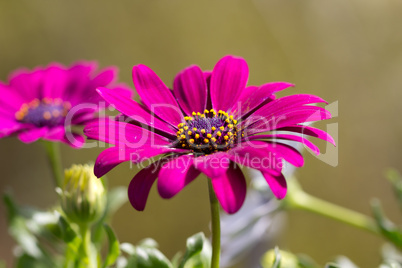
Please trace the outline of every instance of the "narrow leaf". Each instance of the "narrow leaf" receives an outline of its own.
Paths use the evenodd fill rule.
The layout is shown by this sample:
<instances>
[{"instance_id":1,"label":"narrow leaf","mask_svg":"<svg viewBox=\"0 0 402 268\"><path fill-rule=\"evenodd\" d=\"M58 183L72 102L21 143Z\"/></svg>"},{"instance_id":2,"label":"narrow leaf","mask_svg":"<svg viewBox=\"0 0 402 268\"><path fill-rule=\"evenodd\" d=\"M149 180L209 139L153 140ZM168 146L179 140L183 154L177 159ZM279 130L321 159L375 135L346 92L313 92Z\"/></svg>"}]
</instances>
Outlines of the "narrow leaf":
<instances>
[{"instance_id":1,"label":"narrow leaf","mask_svg":"<svg viewBox=\"0 0 402 268\"><path fill-rule=\"evenodd\" d=\"M103 266L104 268L111 265L115 263L120 254L119 242L118 241L115 234L112 229L111 227L106 224L104 224L104 228L107 234L109 245L109 247L107 255Z\"/></svg>"}]
</instances>

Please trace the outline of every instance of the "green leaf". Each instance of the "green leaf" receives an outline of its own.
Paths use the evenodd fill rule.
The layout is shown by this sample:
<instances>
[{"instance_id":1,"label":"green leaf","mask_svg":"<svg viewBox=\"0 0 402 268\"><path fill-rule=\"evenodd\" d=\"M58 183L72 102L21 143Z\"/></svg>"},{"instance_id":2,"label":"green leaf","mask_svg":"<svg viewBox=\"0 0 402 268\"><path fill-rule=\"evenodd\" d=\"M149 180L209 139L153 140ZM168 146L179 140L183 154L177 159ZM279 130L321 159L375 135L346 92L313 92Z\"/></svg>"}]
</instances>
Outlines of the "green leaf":
<instances>
[{"instance_id":1,"label":"green leaf","mask_svg":"<svg viewBox=\"0 0 402 268\"><path fill-rule=\"evenodd\" d=\"M334 263L329 263L325 265L325 268L341 268L338 264Z\"/></svg>"},{"instance_id":2,"label":"green leaf","mask_svg":"<svg viewBox=\"0 0 402 268\"><path fill-rule=\"evenodd\" d=\"M297 268L306 267L306 266L302 266L296 255L293 254L289 252L281 250L280 251L278 247L275 247L275 249L273 249L264 254L264 255L261 261L261 264L263 268ZM312 268L315 266L307 266L308 268Z\"/></svg>"},{"instance_id":3,"label":"green leaf","mask_svg":"<svg viewBox=\"0 0 402 268\"><path fill-rule=\"evenodd\" d=\"M127 194L127 188L125 187L116 187L109 191L107 195L107 202L105 211L101 218L98 221L93 228L92 236L92 240L97 244L101 243L103 239L103 225L104 223L109 221L115 212L123 205L128 201Z\"/></svg>"},{"instance_id":4,"label":"green leaf","mask_svg":"<svg viewBox=\"0 0 402 268\"><path fill-rule=\"evenodd\" d=\"M171 268L173 267L169 260L156 248L145 246L138 246L134 247L129 244L123 243L121 249L127 253L131 253L126 268Z\"/></svg>"},{"instance_id":5,"label":"green leaf","mask_svg":"<svg viewBox=\"0 0 402 268\"><path fill-rule=\"evenodd\" d=\"M179 267L180 264L183 257L183 253L181 252L177 252L173 257L171 260L172 266L175 267Z\"/></svg>"},{"instance_id":6,"label":"green leaf","mask_svg":"<svg viewBox=\"0 0 402 268\"><path fill-rule=\"evenodd\" d=\"M274 262L272 268L280 268L281 261L282 255L281 257L280 251L278 247L275 247L275 257Z\"/></svg>"},{"instance_id":7,"label":"green leaf","mask_svg":"<svg viewBox=\"0 0 402 268\"><path fill-rule=\"evenodd\" d=\"M401 268L402 266L402 253L399 251L392 245L388 243L384 245L383 244L382 251L383 265L384 267L395 268ZM383 268L382 266L379 267Z\"/></svg>"},{"instance_id":8,"label":"green leaf","mask_svg":"<svg viewBox=\"0 0 402 268\"><path fill-rule=\"evenodd\" d=\"M154 248L158 248L159 245L158 244L154 239L150 238L146 238L142 240L141 240L138 245L144 247Z\"/></svg>"},{"instance_id":9,"label":"green leaf","mask_svg":"<svg viewBox=\"0 0 402 268\"><path fill-rule=\"evenodd\" d=\"M76 236L75 238L67 243L67 247L65 253L65 262L63 267L67 268L68 267L75 267L76 259L80 256L79 251L82 240L80 237L81 236Z\"/></svg>"},{"instance_id":10,"label":"green leaf","mask_svg":"<svg viewBox=\"0 0 402 268\"><path fill-rule=\"evenodd\" d=\"M350 259L344 256L338 256L335 261L337 265L336 267L345 268L358 268Z\"/></svg>"},{"instance_id":11,"label":"green leaf","mask_svg":"<svg viewBox=\"0 0 402 268\"><path fill-rule=\"evenodd\" d=\"M115 234L112 229L111 227L106 224L104 224L104 228L107 234L108 239L109 243L109 249L103 266L104 268L111 265L115 263L120 254L119 242L118 241Z\"/></svg>"},{"instance_id":12,"label":"green leaf","mask_svg":"<svg viewBox=\"0 0 402 268\"><path fill-rule=\"evenodd\" d=\"M387 178L391 183L393 187L394 192L398 200L400 206L402 209L402 177L400 173L397 170L393 169L388 169L386 172L386 176Z\"/></svg>"},{"instance_id":13,"label":"green leaf","mask_svg":"<svg viewBox=\"0 0 402 268\"><path fill-rule=\"evenodd\" d=\"M206 239L204 233L200 232L187 239L186 247L186 251L181 262L180 263L179 268L190 267L204 267L202 268L210 267L210 261L212 252L211 247L208 240Z\"/></svg>"},{"instance_id":14,"label":"green leaf","mask_svg":"<svg viewBox=\"0 0 402 268\"><path fill-rule=\"evenodd\" d=\"M41 249L38 246L38 242L35 236L29 232L28 227L27 229L25 218L21 217L19 208L12 198L11 194L7 193L3 196L4 202L7 209L7 215L9 227L9 231L11 235L17 242L20 245L24 252L33 257L39 258L39 257L43 256Z\"/></svg>"},{"instance_id":15,"label":"green leaf","mask_svg":"<svg viewBox=\"0 0 402 268\"><path fill-rule=\"evenodd\" d=\"M76 232L72 229L68 221L61 215L60 214L58 223L61 233L61 237L63 241L67 243L71 241L77 236Z\"/></svg>"},{"instance_id":16,"label":"green leaf","mask_svg":"<svg viewBox=\"0 0 402 268\"><path fill-rule=\"evenodd\" d=\"M374 216L374 217L379 228L384 237L386 238L396 246L401 249L402 247L402 234L401 230L390 221L384 214L381 207L380 201L376 199L374 199L371 203Z\"/></svg>"},{"instance_id":17,"label":"green leaf","mask_svg":"<svg viewBox=\"0 0 402 268\"><path fill-rule=\"evenodd\" d=\"M16 268L28 268L26 267L35 268L49 268L49 266L41 262L37 259L33 257L26 254L23 254L23 255L19 257L16 266Z\"/></svg>"}]
</instances>

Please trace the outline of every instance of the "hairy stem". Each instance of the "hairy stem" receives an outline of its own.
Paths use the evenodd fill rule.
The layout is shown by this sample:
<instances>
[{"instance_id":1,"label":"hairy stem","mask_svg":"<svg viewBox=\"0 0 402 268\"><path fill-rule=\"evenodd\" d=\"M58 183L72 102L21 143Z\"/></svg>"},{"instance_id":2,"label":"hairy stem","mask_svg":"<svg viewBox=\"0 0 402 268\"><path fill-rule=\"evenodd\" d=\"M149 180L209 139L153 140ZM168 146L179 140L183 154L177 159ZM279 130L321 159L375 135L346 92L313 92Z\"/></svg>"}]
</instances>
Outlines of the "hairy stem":
<instances>
[{"instance_id":1,"label":"hairy stem","mask_svg":"<svg viewBox=\"0 0 402 268\"><path fill-rule=\"evenodd\" d=\"M46 141L43 141L44 147L45 147L49 163L51 167L52 175L54 182L55 186L57 187L61 187L63 180L63 171L62 167L59 143Z\"/></svg>"},{"instance_id":2,"label":"hairy stem","mask_svg":"<svg viewBox=\"0 0 402 268\"><path fill-rule=\"evenodd\" d=\"M215 193L213 189L212 184L210 179L208 179L208 183L210 202L211 215L212 233L212 249L211 268L219 268L220 260L220 238L221 234L220 225L220 210L219 203L216 197Z\"/></svg>"}]
</instances>

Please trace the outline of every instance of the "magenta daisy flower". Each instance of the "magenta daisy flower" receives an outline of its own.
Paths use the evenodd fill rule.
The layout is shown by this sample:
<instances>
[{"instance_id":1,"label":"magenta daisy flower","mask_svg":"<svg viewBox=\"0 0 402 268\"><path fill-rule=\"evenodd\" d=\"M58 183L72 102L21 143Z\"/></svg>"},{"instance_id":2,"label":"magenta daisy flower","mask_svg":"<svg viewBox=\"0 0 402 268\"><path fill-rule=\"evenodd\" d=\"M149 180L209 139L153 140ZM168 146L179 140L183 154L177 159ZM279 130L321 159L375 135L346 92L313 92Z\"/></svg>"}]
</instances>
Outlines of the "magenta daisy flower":
<instances>
[{"instance_id":1,"label":"magenta daisy flower","mask_svg":"<svg viewBox=\"0 0 402 268\"><path fill-rule=\"evenodd\" d=\"M68 68L56 63L50 64L47 68L38 67L31 71L26 69L20 69L11 74L7 84L0 82L0 138L11 136L17 136L22 142L30 143L40 139L63 142L73 147L81 147L84 142L84 136L70 130L71 126L87 124L96 118L96 113L99 109L99 102L103 100L96 91L96 87L111 86L115 92L127 97L131 97L131 90L122 85L113 86L117 72L117 68L109 67L97 73L97 64L93 62L79 62Z\"/></svg>"},{"instance_id":2,"label":"magenta daisy flower","mask_svg":"<svg viewBox=\"0 0 402 268\"><path fill-rule=\"evenodd\" d=\"M87 125L83 132L90 138L96 139L116 145L105 150L98 156L95 166L95 175L100 177L122 162L129 161L136 163L142 162L158 155L163 156L144 168L134 176L129 186L129 199L133 207L138 210L143 210L152 184L157 180L158 192L164 198L170 198L174 196L202 173L210 179L215 193L223 209L229 213L235 213L243 204L246 194L246 180L239 166L244 166L261 171L275 196L280 199L286 195L286 181L281 172L283 159L298 167L303 166L303 158L297 150L281 142L286 140L302 142L318 155L320 149L300 134L309 135L334 143L333 139L325 132L302 124L308 122L331 118L330 113L321 107L309 105L315 103L326 103L318 96L299 94L276 99L274 93L294 85L283 82L268 83L261 86L246 86L249 73L247 64L244 59L231 56L226 56L217 63L212 72L204 72L197 66L190 66L177 75L173 84L173 90L169 89L151 69L143 65L133 66L133 81L142 103L138 103L114 91L104 88L97 89L101 96L123 114L114 119L105 120Z\"/></svg>"}]
</instances>

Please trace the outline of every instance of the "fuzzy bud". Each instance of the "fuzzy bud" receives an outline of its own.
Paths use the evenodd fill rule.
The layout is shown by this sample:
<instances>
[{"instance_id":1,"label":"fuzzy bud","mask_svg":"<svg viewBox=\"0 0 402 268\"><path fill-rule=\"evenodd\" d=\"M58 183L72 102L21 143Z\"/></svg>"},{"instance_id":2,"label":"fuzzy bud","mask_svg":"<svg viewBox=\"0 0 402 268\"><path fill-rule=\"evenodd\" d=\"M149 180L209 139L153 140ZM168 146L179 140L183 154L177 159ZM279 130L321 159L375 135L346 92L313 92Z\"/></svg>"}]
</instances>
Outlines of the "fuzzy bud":
<instances>
[{"instance_id":1,"label":"fuzzy bud","mask_svg":"<svg viewBox=\"0 0 402 268\"><path fill-rule=\"evenodd\" d=\"M65 170L65 176L62 188L57 190L60 196L62 208L64 212L70 220L80 225L83 224L88 224L100 218L104 211L106 203L106 191L100 179L96 178L93 172L93 165L74 165L70 168Z\"/></svg>"}]
</instances>

